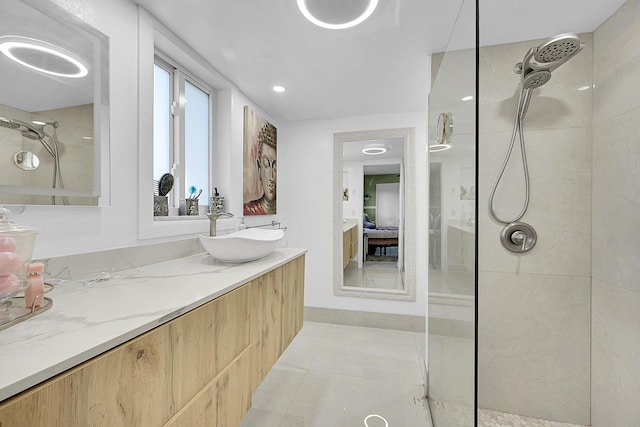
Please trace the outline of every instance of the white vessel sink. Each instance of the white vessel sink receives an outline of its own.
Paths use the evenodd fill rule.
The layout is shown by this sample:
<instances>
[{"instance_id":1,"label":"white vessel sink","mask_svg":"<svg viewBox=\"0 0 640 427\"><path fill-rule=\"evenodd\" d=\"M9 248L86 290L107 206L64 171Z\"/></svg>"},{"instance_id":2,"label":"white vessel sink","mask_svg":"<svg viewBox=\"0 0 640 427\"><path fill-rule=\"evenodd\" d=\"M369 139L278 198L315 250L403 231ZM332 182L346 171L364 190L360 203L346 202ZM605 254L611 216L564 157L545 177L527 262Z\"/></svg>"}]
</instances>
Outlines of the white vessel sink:
<instances>
[{"instance_id":1,"label":"white vessel sink","mask_svg":"<svg viewBox=\"0 0 640 427\"><path fill-rule=\"evenodd\" d=\"M227 234L213 237L199 235L200 242L208 253L219 261L233 263L238 263L256 260L264 257L274 251L284 236L284 230L268 230L256 228L251 228Z\"/></svg>"}]
</instances>

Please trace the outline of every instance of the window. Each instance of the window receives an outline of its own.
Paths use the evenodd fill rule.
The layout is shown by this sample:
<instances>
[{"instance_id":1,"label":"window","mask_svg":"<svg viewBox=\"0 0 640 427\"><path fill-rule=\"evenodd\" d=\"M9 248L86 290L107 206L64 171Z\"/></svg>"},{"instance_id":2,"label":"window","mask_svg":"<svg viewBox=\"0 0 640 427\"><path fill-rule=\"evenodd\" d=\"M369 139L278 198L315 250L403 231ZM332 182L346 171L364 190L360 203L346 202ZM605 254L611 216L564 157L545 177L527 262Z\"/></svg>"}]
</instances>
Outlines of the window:
<instances>
[{"instance_id":1,"label":"window","mask_svg":"<svg viewBox=\"0 0 640 427\"><path fill-rule=\"evenodd\" d=\"M154 63L153 147L153 180L159 180L162 175L169 172L174 176L174 188L168 195L170 206L177 207L181 199L199 196L199 205L207 205L211 179L210 171L212 90L164 58L156 56Z\"/></svg>"}]
</instances>

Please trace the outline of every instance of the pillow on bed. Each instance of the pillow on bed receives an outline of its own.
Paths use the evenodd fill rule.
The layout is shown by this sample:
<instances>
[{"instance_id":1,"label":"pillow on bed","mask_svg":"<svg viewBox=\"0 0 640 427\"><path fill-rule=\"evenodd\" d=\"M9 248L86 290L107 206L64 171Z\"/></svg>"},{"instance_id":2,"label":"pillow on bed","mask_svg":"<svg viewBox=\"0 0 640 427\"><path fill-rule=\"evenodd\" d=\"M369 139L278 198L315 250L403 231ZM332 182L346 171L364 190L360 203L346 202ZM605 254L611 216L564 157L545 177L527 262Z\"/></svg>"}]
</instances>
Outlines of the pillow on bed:
<instances>
[{"instance_id":1,"label":"pillow on bed","mask_svg":"<svg viewBox=\"0 0 640 427\"><path fill-rule=\"evenodd\" d=\"M369 229L374 229L376 228L376 224L370 221L370 220L367 214L363 214L363 227Z\"/></svg>"}]
</instances>

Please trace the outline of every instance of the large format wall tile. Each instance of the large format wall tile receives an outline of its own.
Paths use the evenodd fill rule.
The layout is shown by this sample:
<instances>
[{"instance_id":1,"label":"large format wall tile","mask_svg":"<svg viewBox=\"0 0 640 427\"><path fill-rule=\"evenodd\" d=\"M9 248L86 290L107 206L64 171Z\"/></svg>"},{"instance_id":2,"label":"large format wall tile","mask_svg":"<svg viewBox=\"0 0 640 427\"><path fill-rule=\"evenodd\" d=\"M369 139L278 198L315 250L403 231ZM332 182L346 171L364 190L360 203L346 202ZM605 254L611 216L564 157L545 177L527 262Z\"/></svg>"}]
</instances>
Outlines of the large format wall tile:
<instances>
[{"instance_id":1,"label":"large format wall tile","mask_svg":"<svg viewBox=\"0 0 640 427\"><path fill-rule=\"evenodd\" d=\"M478 300L480 313L478 339L480 344L478 358L479 407L545 419L586 425L590 423L589 415L590 399L590 279L585 278L480 272L480 284Z\"/></svg>"},{"instance_id":2,"label":"large format wall tile","mask_svg":"<svg viewBox=\"0 0 640 427\"><path fill-rule=\"evenodd\" d=\"M640 0L629 0L594 33L594 123L601 124L611 118L638 107L640 103L637 96L640 91L640 29Z\"/></svg>"},{"instance_id":3,"label":"large format wall tile","mask_svg":"<svg viewBox=\"0 0 640 427\"><path fill-rule=\"evenodd\" d=\"M500 235L503 225L495 223L488 215L489 195L498 174L508 147L510 135L506 133L484 134L479 137L482 150L480 154L479 195L480 199L479 226L479 267L481 271L496 271L590 277L591 247L591 133L589 128L564 129L529 131L525 134L531 189L529 209L522 220L534 227L538 236L538 243L532 251L524 255L517 255L506 250L500 242ZM511 219L519 213L523 205L525 191L519 145L514 148L514 152L496 193L494 204L497 214L504 219Z\"/></svg>"},{"instance_id":4,"label":"large format wall tile","mask_svg":"<svg viewBox=\"0 0 640 427\"><path fill-rule=\"evenodd\" d=\"M597 427L618 427L638 425L640 418L640 406L637 401L640 394L640 325L638 313L640 313L640 294L609 283L593 280L592 385L592 426Z\"/></svg>"},{"instance_id":5,"label":"large format wall tile","mask_svg":"<svg viewBox=\"0 0 640 427\"><path fill-rule=\"evenodd\" d=\"M640 209L640 146L638 139L640 116L640 107L629 112L609 120L605 123L594 125L593 196L593 278L622 286L640 293L640 240L640 223L638 213Z\"/></svg>"}]
</instances>

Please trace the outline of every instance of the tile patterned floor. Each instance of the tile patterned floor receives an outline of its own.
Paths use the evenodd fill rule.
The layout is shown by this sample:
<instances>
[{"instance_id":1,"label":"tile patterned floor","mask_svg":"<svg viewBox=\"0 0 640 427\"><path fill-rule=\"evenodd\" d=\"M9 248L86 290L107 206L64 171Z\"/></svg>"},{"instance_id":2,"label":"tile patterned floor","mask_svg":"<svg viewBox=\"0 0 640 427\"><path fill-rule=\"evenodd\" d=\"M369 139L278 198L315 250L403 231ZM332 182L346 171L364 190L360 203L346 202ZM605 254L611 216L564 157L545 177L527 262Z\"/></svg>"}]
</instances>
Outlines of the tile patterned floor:
<instances>
[{"instance_id":1,"label":"tile patterned floor","mask_svg":"<svg viewBox=\"0 0 640 427\"><path fill-rule=\"evenodd\" d=\"M410 332L309 322L305 322L301 331L253 395L253 406L242 422L241 427L363 427L366 415L379 414L387 420L390 427L432 427L427 403L424 397L422 365L424 358L425 334ZM382 420L371 418L368 423L370 427L385 427Z\"/></svg>"}]
</instances>

